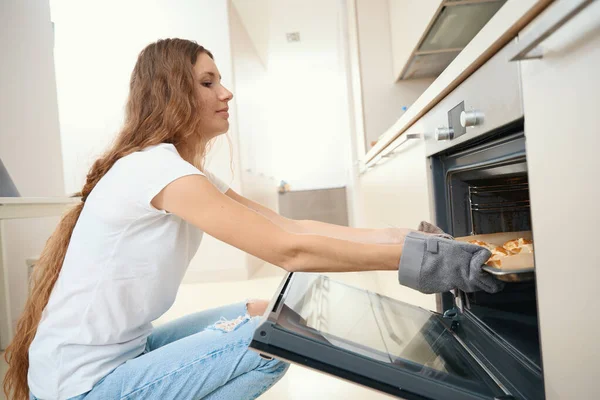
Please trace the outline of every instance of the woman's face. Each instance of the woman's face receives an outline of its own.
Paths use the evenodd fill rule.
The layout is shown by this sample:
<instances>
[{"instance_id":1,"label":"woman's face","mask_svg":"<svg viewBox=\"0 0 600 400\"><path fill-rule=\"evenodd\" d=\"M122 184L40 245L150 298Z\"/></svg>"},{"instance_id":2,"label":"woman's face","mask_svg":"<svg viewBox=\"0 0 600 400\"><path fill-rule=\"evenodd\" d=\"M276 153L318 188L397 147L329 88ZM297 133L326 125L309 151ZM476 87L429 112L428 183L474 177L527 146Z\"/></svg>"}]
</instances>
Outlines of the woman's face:
<instances>
[{"instance_id":1,"label":"woman's face","mask_svg":"<svg viewBox=\"0 0 600 400\"><path fill-rule=\"evenodd\" d=\"M197 86L197 91L201 104L200 112L201 116L200 129L203 135L210 137L214 137L228 131L229 127L229 111L228 102L233 98L233 94L221 84L221 76L212 58L205 53L201 53L197 58L196 62L193 68Z\"/></svg>"}]
</instances>

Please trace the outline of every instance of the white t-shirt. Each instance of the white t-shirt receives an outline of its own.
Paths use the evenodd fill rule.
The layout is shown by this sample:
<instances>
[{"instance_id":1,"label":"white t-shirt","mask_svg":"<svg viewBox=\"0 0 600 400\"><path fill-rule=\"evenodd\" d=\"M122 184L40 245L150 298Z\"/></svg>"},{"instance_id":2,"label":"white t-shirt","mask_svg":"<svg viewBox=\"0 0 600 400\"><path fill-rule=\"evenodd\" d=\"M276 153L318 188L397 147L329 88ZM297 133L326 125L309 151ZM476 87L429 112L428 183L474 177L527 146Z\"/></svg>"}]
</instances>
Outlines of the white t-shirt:
<instances>
[{"instance_id":1,"label":"white t-shirt","mask_svg":"<svg viewBox=\"0 0 600 400\"><path fill-rule=\"evenodd\" d=\"M74 229L60 274L43 314L35 337L29 350L30 367L28 373L29 388L35 396L42 399L66 399L89 391L98 381L124 362L141 354L152 329L151 322L167 311L174 302L178 288L190 261L199 247L203 232L175 215L153 208L150 201L167 185L180 177L195 174L206 175L180 157L175 147L170 144L160 144L129 155L119 160L98 183L88 197ZM228 190L228 186L207 172L206 177L223 193Z\"/></svg>"}]
</instances>

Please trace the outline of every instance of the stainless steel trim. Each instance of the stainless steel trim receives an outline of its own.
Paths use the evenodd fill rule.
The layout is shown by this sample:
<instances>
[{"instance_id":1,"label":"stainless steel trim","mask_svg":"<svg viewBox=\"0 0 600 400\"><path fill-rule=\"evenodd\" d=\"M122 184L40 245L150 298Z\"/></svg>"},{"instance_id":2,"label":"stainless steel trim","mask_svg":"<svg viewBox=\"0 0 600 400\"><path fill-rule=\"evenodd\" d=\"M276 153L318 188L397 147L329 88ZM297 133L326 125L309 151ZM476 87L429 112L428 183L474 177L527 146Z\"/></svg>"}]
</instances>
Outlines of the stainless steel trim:
<instances>
[{"instance_id":1,"label":"stainless steel trim","mask_svg":"<svg viewBox=\"0 0 600 400\"><path fill-rule=\"evenodd\" d=\"M540 20L532 31L527 36L520 40L516 54L509 61L518 61L543 58L543 54L539 49L532 54L536 47L584 9L596 0L558 0L540 16Z\"/></svg>"}]
</instances>

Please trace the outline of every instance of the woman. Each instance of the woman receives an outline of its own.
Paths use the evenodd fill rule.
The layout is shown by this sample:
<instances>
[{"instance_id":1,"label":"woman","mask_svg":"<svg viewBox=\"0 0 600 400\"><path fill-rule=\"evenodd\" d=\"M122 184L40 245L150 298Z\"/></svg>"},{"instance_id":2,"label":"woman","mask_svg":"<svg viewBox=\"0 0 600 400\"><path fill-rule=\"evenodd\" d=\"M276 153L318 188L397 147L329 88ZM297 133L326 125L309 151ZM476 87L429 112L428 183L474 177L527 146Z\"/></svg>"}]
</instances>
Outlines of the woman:
<instances>
[{"instance_id":1,"label":"woman","mask_svg":"<svg viewBox=\"0 0 600 400\"><path fill-rule=\"evenodd\" d=\"M153 329L151 323L170 308L188 264L198 248L203 232L289 271L354 271L398 268L406 231L398 229L373 230L345 228L312 221L291 221L239 195L202 167L210 140L228 131L228 103L233 96L221 83L221 77L210 52L192 41L168 38L147 46L140 54L132 74L124 126L110 150L93 164L81 193L82 202L67 213L47 243L36 266L33 289L6 355L9 367L4 384L5 392L15 399L254 399L280 379L289 366L284 361L262 359L247 347L268 301L245 302L194 314Z\"/></svg>"}]
</instances>

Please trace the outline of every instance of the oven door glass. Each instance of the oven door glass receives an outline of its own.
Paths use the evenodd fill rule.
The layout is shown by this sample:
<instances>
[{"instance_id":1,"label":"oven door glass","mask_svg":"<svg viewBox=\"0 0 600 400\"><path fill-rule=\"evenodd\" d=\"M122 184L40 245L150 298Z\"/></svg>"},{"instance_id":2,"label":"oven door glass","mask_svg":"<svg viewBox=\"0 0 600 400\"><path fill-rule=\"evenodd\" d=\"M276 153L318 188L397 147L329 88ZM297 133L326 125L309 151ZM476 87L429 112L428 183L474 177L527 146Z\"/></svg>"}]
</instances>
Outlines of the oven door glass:
<instances>
[{"instance_id":1,"label":"oven door glass","mask_svg":"<svg viewBox=\"0 0 600 400\"><path fill-rule=\"evenodd\" d=\"M259 353L312 368L406 399L493 399L507 394L495 382L460 343L452 331L452 323L457 321L396 300L334 281L322 274L288 273L270 304L270 311L256 330L250 347Z\"/></svg>"}]
</instances>

